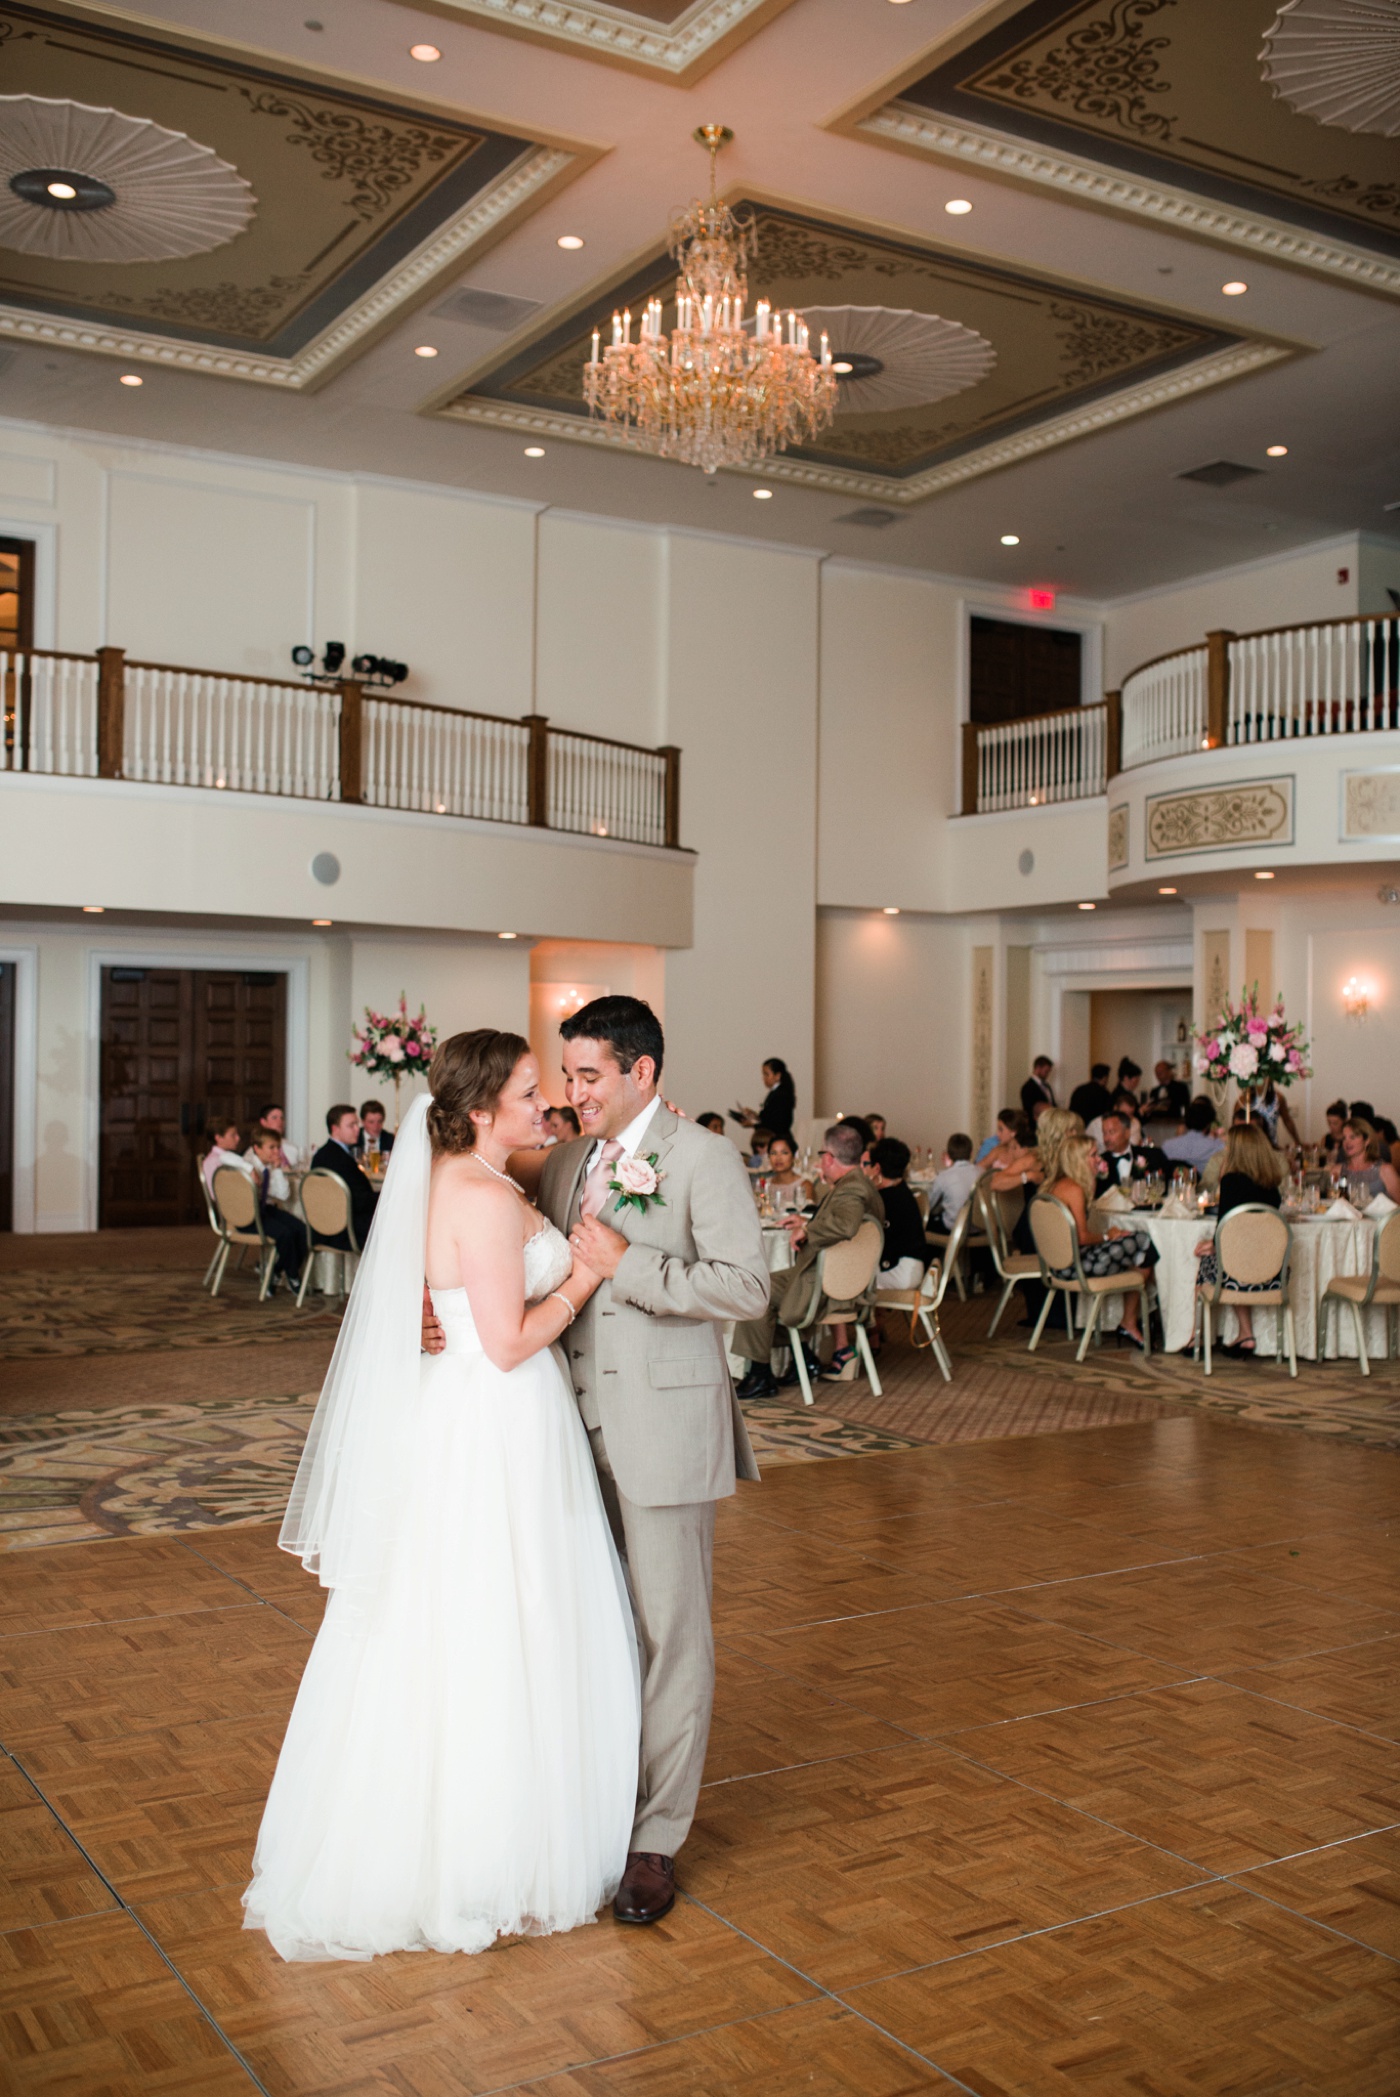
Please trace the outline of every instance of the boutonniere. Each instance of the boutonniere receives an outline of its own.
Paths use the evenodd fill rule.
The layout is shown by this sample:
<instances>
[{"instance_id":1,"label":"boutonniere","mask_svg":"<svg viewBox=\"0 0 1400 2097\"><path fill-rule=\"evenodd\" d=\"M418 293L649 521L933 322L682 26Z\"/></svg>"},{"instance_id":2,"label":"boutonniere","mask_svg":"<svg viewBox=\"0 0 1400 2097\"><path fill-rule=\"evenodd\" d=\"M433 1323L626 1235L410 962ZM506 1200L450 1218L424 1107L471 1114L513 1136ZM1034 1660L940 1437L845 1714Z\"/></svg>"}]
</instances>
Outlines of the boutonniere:
<instances>
[{"instance_id":1,"label":"boutonniere","mask_svg":"<svg viewBox=\"0 0 1400 2097\"><path fill-rule=\"evenodd\" d=\"M658 1191L659 1182L666 1176L657 1170L658 1154L652 1153L645 1157L635 1155L621 1158L616 1165L613 1176L607 1183L610 1192L616 1197L616 1208L634 1207L643 1213L652 1202L664 1206L664 1199Z\"/></svg>"}]
</instances>

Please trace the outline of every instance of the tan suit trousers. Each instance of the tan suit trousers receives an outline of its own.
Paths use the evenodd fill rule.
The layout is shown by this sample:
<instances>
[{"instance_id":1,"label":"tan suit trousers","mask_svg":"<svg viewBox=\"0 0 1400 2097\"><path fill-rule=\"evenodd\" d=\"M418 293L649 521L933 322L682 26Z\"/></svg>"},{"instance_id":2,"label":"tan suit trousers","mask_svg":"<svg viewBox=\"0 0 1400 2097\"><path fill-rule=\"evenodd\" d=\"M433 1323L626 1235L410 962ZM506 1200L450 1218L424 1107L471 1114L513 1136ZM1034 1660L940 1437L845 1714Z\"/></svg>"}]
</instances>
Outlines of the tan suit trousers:
<instances>
[{"instance_id":1,"label":"tan suit trousers","mask_svg":"<svg viewBox=\"0 0 1400 2097\"><path fill-rule=\"evenodd\" d=\"M631 1848L675 1857L690 1829L701 1784L713 1702L715 1673L711 1591L715 1502L663 1506L642 1506L628 1499L616 1484L600 1428L592 1428L589 1437L610 1526L628 1573L640 1646L642 1681L642 1725L637 1806Z\"/></svg>"}]
</instances>

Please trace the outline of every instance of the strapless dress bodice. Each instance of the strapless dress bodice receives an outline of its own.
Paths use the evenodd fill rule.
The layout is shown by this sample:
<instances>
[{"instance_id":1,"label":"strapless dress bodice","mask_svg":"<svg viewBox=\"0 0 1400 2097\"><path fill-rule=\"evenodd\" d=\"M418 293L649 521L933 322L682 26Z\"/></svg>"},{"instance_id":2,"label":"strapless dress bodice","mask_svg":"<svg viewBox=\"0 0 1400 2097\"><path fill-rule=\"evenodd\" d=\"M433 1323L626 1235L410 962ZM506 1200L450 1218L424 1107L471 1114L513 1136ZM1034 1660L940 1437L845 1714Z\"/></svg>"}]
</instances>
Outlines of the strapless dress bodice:
<instances>
[{"instance_id":1,"label":"strapless dress bodice","mask_svg":"<svg viewBox=\"0 0 1400 2097\"><path fill-rule=\"evenodd\" d=\"M572 1256L566 1239L552 1223L547 1222L523 1246L526 1302L539 1302L566 1279L572 1269ZM465 1287L430 1290L432 1305L445 1334L447 1355L480 1352L481 1345Z\"/></svg>"}]
</instances>

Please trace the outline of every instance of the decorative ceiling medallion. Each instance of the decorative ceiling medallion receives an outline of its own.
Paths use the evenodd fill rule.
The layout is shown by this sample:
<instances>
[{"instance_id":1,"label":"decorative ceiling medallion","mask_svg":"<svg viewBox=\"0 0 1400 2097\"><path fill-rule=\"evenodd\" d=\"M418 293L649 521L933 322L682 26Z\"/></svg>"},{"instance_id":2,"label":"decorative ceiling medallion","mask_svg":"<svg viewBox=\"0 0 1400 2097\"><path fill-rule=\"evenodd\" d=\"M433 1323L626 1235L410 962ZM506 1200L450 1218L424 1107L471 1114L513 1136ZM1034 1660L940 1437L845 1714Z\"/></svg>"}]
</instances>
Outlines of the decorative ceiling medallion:
<instances>
[{"instance_id":1,"label":"decorative ceiling medallion","mask_svg":"<svg viewBox=\"0 0 1400 2097\"><path fill-rule=\"evenodd\" d=\"M253 219L257 203L248 181L210 148L149 120L75 102L21 95L0 97L0 245L52 261L128 264L178 259L207 252L234 240Z\"/></svg>"},{"instance_id":2,"label":"decorative ceiling medallion","mask_svg":"<svg viewBox=\"0 0 1400 2097\"><path fill-rule=\"evenodd\" d=\"M1260 56L1263 79L1273 86L1276 96L1299 114L1347 132L1400 136L1400 0L1286 0L1266 35Z\"/></svg>"},{"instance_id":3,"label":"decorative ceiling medallion","mask_svg":"<svg viewBox=\"0 0 1400 2097\"><path fill-rule=\"evenodd\" d=\"M814 338L826 333L838 364L848 360L854 367L849 376L842 375L837 413L870 413L929 404L962 392L986 376L996 364L996 352L989 341L975 330L936 315L877 306L807 306L803 313Z\"/></svg>"}]
</instances>

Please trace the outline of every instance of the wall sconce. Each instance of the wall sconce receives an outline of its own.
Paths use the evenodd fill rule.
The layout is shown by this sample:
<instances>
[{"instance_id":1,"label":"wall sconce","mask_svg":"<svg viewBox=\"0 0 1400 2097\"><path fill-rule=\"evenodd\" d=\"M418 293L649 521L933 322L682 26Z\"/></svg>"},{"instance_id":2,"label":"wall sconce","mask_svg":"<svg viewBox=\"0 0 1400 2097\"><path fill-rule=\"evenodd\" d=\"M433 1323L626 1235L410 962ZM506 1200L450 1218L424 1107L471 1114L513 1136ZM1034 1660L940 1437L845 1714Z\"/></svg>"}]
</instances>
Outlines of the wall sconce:
<instances>
[{"instance_id":1,"label":"wall sconce","mask_svg":"<svg viewBox=\"0 0 1400 2097\"><path fill-rule=\"evenodd\" d=\"M1361 1024L1368 1018L1373 987L1366 980L1353 975L1342 986L1341 995L1344 1012L1349 1019Z\"/></svg>"}]
</instances>

